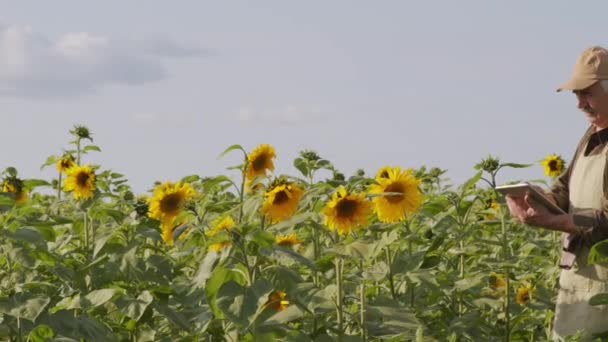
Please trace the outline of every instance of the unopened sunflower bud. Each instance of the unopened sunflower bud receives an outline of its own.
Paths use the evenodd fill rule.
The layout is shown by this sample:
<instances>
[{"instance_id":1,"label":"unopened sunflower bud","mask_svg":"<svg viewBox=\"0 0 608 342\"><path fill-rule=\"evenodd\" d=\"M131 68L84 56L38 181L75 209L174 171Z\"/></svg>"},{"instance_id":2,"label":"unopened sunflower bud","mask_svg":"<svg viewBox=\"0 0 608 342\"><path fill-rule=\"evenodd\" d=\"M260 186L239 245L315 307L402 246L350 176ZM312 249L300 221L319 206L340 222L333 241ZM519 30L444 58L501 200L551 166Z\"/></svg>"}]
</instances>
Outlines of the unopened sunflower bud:
<instances>
[{"instance_id":1,"label":"unopened sunflower bud","mask_svg":"<svg viewBox=\"0 0 608 342\"><path fill-rule=\"evenodd\" d=\"M322 158L314 151L310 150L302 150L304 151L300 151L300 156L304 159L312 161L316 161Z\"/></svg>"},{"instance_id":2,"label":"unopened sunflower bud","mask_svg":"<svg viewBox=\"0 0 608 342\"><path fill-rule=\"evenodd\" d=\"M489 173L492 173L496 171L500 165L499 159L491 156L489 156L481 161L480 163L476 165L476 169L480 169Z\"/></svg>"},{"instance_id":3,"label":"unopened sunflower bud","mask_svg":"<svg viewBox=\"0 0 608 342\"><path fill-rule=\"evenodd\" d=\"M126 191L123 196L123 199L127 201L131 201L135 198L134 194L130 191Z\"/></svg>"},{"instance_id":4,"label":"unopened sunflower bud","mask_svg":"<svg viewBox=\"0 0 608 342\"><path fill-rule=\"evenodd\" d=\"M78 138L81 139L87 139L92 141L91 133L89 129L85 126L81 125L75 125L73 129L69 132Z\"/></svg>"},{"instance_id":5,"label":"unopened sunflower bud","mask_svg":"<svg viewBox=\"0 0 608 342\"><path fill-rule=\"evenodd\" d=\"M134 206L136 212L138 217L145 217L148 215L149 207L147 200L144 198L138 198Z\"/></svg>"},{"instance_id":6,"label":"unopened sunflower bud","mask_svg":"<svg viewBox=\"0 0 608 342\"><path fill-rule=\"evenodd\" d=\"M335 171L334 170L333 176L333 180L340 181L344 181L345 179L345 175L342 173Z\"/></svg>"}]
</instances>

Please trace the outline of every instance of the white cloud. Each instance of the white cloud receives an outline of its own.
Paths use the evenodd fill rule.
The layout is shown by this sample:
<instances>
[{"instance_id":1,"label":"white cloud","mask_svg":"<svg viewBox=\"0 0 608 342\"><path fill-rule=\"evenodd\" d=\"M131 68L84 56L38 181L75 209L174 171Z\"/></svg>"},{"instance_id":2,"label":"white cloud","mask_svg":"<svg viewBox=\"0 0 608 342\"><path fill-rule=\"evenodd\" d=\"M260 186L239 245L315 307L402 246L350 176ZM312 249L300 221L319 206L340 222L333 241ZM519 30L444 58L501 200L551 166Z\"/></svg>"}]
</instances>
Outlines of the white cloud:
<instances>
[{"instance_id":1,"label":"white cloud","mask_svg":"<svg viewBox=\"0 0 608 342\"><path fill-rule=\"evenodd\" d=\"M287 125L306 124L304 123L316 122L323 119L324 115L318 108L308 107L303 107L291 105L286 106L278 109L262 110L257 110L249 106L241 107L237 112L236 116L237 120L244 124L264 124L269 123Z\"/></svg>"},{"instance_id":2,"label":"white cloud","mask_svg":"<svg viewBox=\"0 0 608 342\"><path fill-rule=\"evenodd\" d=\"M193 57L208 54L206 50L181 45L167 38L156 38L144 40L118 40L85 32L67 33L55 39L49 38L35 32L30 27L0 26L0 96L49 96L78 94L92 92L108 84L138 85L166 79L168 72L163 64L163 58Z\"/></svg>"}]
</instances>

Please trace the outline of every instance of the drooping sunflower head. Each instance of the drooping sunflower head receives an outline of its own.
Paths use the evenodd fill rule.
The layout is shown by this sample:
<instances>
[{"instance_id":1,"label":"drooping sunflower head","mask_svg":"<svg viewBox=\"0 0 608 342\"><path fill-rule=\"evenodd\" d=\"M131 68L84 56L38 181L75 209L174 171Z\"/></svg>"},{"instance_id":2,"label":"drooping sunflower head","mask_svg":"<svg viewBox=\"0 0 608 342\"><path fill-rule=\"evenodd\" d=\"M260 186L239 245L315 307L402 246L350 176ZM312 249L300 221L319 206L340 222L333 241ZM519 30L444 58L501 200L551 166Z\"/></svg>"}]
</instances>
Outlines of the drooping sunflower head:
<instances>
[{"instance_id":1,"label":"drooping sunflower head","mask_svg":"<svg viewBox=\"0 0 608 342\"><path fill-rule=\"evenodd\" d=\"M67 192L72 191L75 199L87 199L93 197L95 189L95 180L96 176L92 167L88 165L80 166L76 164L66 171L67 175L63 185L63 190Z\"/></svg>"},{"instance_id":2,"label":"drooping sunflower head","mask_svg":"<svg viewBox=\"0 0 608 342\"><path fill-rule=\"evenodd\" d=\"M285 291L279 290L275 290L269 294L268 299L266 305L278 311L284 310L288 307L290 303L288 299L287 300L287 295Z\"/></svg>"},{"instance_id":3,"label":"drooping sunflower head","mask_svg":"<svg viewBox=\"0 0 608 342\"><path fill-rule=\"evenodd\" d=\"M370 201L366 199L365 194L359 193L350 193L341 185L332 195L330 200L326 204L322 211L325 216L324 223L332 230L336 230L340 235L344 235L361 226L367 223L368 216L372 210Z\"/></svg>"},{"instance_id":4,"label":"drooping sunflower head","mask_svg":"<svg viewBox=\"0 0 608 342\"><path fill-rule=\"evenodd\" d=\"M527 303L531 298L531 288L528 286L522 286L516 289L516 297L515 299L517 303L523 305Z\"/></svg>"},{"instance_id":5,"label":"drooping sunflower head","mask_svg":"<svg viewBox=\"0 0 608 342\"><path fill-rule=\"evenodd\" d=\"M66 173L68 169L76 165L74 157L70 154L66 152L56 163L56 169L61 173Z\"/></svg>"},{"instance_id":6,"label":"drooping sunflower head","mask_svg":"<svg viewBox=\"0 0 608 342\"><path fill-rule=\"evenodd\" d=\"M275 243L278 245L282 246L289 247L302 243L302 241L298 239L297 235L294 233L290 233L292 234L284 235L277 235L275 238Z\"/></svg>"},{"instance_id":7,"label":"drooping sunflower head","mask_svg":"<svg viewBox=\"0 0 608 342\"><path fill-rule=\"evenodd\" d=\"M264 202L260 211L269 219L270 223L276 223L291 217L296 211L300 200L303 194L303 189L296 184L288 181L281 180L274 183L266 190L264 197Z\"/></svg>"},{"instance_id":8,"label":"drooping sunflower head","mask_svg":"<svg viewBox=\"0 0 608 342\"><path fill-rule=\"evenodd\" d=\"M210 237L211 237L224 230L230 230L233 226L234 228L235 223L231 216L221 216L214 220L211 225L213 227L205 234Z\"/></svg>"},{"instance_id":9,"label":"drooping sunflower head","mask_svg":"<svg viewBox=\"0 0 608 342\"><path fill-rule=\"evenodd\" d=\"M564 170L565 162L558 154L552 154L547 156L540 162L543 167L545 175L554 178L560 175Z\"/></svg>"},{"instance_id":10,"label":"drooping sunflower head","mask_svg":"<svg viewBox=\"0 0 608 342\"><path fill-rule=\"evenodd\" d=\"M149 217L163 221L172 221L181 211L187 202L195 197L196 193L190 184L181 182L174 183L170 182L164 182L154 188L153 196L148 199L149 207Z\"/></svg>"},{"instance_id":11,"label":"drooping sunflower head","mask_svg":"<svg viewBox=\"0 0 608 342\"><path fill-rule=\"evenodd\" d=\"M380 221L385 222L396 222L404 220L408 214L415 212L422 203L422 195L419 189L420 180L415 177L410 169L402 171L400 167L384 167L379 170L376 177L376 183L371 185L369 190L370 194L392 193L393 194L379 195L373 198L374 209L377 214Z\"/></svg>"},{"instance_id":12,"label":"drooping sunflower head","mask_svg":"<svg viewBox=\"0 0 608 342\"><path fill-rule=\"evenodd\" d=\"M22 180L16 177L7 177L2 184L2 191L5 192L14 194L15 203L20 204L24 202L27 198L27 192L24 188L24 185Z\"/></svg>"},{"instance_id":13,"label":"drooping sunflower head","mask_svg":"<svg viewBox=\"0 0 608 342\"><path fill-rule=\"evenodd\" d=\"M253 180L256 176L265 175L267 170L274 170L274 165L273 160L276 156L274 147L268 144L260 144L255 148L247 155L246 178L249 181Z\"/></svg>"}]
</instances>

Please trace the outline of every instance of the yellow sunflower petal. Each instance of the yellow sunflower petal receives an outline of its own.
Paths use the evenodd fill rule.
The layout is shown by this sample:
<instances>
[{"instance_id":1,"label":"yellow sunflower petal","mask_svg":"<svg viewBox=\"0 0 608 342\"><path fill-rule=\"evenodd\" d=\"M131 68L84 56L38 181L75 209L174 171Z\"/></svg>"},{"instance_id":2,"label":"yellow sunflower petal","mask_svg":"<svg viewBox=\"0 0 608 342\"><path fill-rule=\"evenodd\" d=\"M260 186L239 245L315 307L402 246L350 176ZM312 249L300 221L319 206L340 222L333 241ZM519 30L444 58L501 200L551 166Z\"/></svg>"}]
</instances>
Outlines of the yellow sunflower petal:
<instances>
[{"instance_id":1,"label":"yellow sunflower petal","mask_svg":"<svg viewBox=\"0 0 608 342\"><path fill-rule=\"evenodd\" d=\"M257 175L265 175L267 170L274 170L274 165L273 160L276 156L274 147L268 144L260 144L247 155L246 179L250 181L254 179Z\"/></svg>"},{"instance_id":2,"label":"yellow sunflower petal","mask_svg":"<svg viewBox=\"0 0 608 342\"><path fill-rule=\"evenodd\" d=\"M221 231L231 229L235 224L234 220L229 216L223 216L218 218L212 222L212 228L205 234L210 237L211 237L215 235Z\"/></svg>"},{"instance_id":3,"label":"yellow sunflower petal","mask_svg":"<svg viewBox=\"0 0 608 342\"><path fill-rule=\"evenodd\" d=\"M276 223L291 217L296 211L304 190L298 186L292 183L286 182L288 183L280 183L270 188L265 194L265 199L261 209L261 212L269 219L270 223Z\"/></svg>"},{"instance_id":4,"label":"yellow sunflower petal","mask_svg":"<svg viewBox=\"0 0 608 342\"><path fill-rule=\"evenodd\" d=\"M376 177L376 183L371 185L369 191L370 194L390 193L398 193L400 194L375 196L372 200L374 205L374 209L377 214L380 221L389 223L401 221L405 220L406 216L416 211L422 202L422 195L419 189L420 181L413 175L412 170L407 170L403 171L398 167L384 167L379 172L383 177Z\"/></svg>"},{"instance_id":5,"label":"yellow sunflower petal","mask_svg":"<svg viewBox=\"0 0 608 342\"><path fill-rule=\"evenodd\" d=\"M331 198L321 212L325 215L324 221L330 230L336 230L340 235L344 235L366 224L371 210L371 203L366 199L364 194L358 193L348 193L344 187L339 187L333 194Z\"/></svg>"},{"instance_id":6,"label":"yellow sunflower petal","mask_svg":"<svg viewBox=\"0 0 608 342\"><path fill-rule=\"evenodd\" d=\"M522 305L527 303L531 298L531 290L528 286L525 286L517 288L516 293L516 297L515 299L517 303Z\"/></svg>"},{"instance_id":7,"label":"yellow sunflower petal","mask_svg":"<svg viewBox=\"0 0 608 342\"><path fill-rule=\"evenodd\" d=\"M270 293L266 304L267 305L272 308L278 311L281 311L285 309L289 306L290 302L287 300L287 296L286 292L279 290L277 290Z\"/></svg>"},{"instance_id":8,"label":"yellow sunflower petal","mask_svg":"<svg viewBox=\"0 0 608 342\"><path fill-rule=\"evenodd\" d=\"M181 211L188 200L192 199L197 195L190 184L181 182L174 183L170 182L164 182L155 188L152 197L148 198L149 208L149 217L168 222L175 218Z\"/></svg>"},{"instance_id":9,"label":"yellow sunflower petal","mask_svg":"<svg viewBox=\"0 0 608 342\"><path fill-rule=\"evenodd\" d=\"M56 169L61 173L66 173L68 169L76 165L73 155L67 154L60 159L56 162Z\"/></svg>"},{"instance_id":10,"label":"yellow sunflower petal","mask_svg":"<svg viewBox=\"0 0 608 342\"><path fill-rule=\"evenodd\" d=\"M563 159L559 155L555 154L551 154L546 156L541 162L542 167L543 165L545 175L549 176L554 178L558 176L563 172L565 167L565 163Z\"/></svg>"},{"instance_id":11,"label":"yellow sunflower petal","mask_svg":"<svg viewBox=\"0 0 608 342\"><path fill-rule=\"evenodd\" d=\"M298 239L297 235L294 233L290 233L292 234L284 235L277 235L275 238L275 242L277 245L284 246L293 246L301 243L302 241Z\"/></svg>"},{"instance_id":12,"label":"yellow sunflower petal","mask_svg":"<svg viewBox=\"0 0 608 342\"><path fill-rule=\"evenodd\" d=\"M223 242L214 243L208 246L208 251L213 251L218 252L222 250L222 249L230 246L233 244L229 241L221 241Z\"/></svg>"},{"instance_id":13,"label":"yellow sunflower petal","mask_svg":"<svg viewBox=\"0 0 608 342\"><path fill-rule=\"evenodd\" d=\"M73 192L74 198L77 199L87 199L93 197L95 189L95 182L96 176L91 166L87 165L81 166L75 165L66 170L67 175L63 185L63 190L69 192Z\"/></svg>"}]
</instances>

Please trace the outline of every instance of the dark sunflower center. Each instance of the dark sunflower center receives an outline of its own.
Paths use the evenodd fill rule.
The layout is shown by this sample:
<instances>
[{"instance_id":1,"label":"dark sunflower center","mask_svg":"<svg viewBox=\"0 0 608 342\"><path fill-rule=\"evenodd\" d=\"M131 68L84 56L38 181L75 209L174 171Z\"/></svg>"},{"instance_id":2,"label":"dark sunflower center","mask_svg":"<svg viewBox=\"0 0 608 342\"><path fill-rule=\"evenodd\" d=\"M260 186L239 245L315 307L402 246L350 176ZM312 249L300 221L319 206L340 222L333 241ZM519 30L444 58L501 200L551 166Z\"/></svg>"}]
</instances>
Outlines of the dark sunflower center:
<instances>
[{"instance_id":1,"label":"dark sunflower center","mask_svg":"<svg viewBox=\"0 0 608 342\"><path fill-rule=\"evenodd\" d=\"M403 194L405 190L401 184L391 184L385 188L384 192L390 192L401 193L400 195L394 194L396 195L386 195L386 199L391 203L397 203L403 200L404 196Z\"/></svg>"},{"instance_id":2,"label":"dark sunflower center","mask_svg":"<svg viewBox=\"0 0 608 342\"><path fill-rule=\"evenodd\" d=\"M71 161L69 160L62 160L61 163L61 167L64 169L69 168L71 165Z\"/></svg>"},{"instance_id":3,"label":"dark sunflower center","mask_svg":"<svg viewBox=\"0 0 608 342\"><path fill-rule=\"evenodd\" d=\"M172 194L170 194L165 196L161 201L160 204L160 208L161 212L166 213L174 213L178 210L182 200L180 195L176 193Z\"/></svg>"},{"instance_id":4,"label":"dark sunflower center","mask_svg":"<svg viewBox=\"0 0 608 342\"><path fill-rule=\"evenodd\" d=\"M278 245L283 246L290 246L294 244L292 240L286 239L281 241L278 244Z\"/></svg>"},{"instance_id":5,"label":"dark sunflower center","mask_svg":"<svg viewBox=\"0 0 608 342\"><path fill-rule=\"evenodd\" d=\"M76 183L81 187L86 187L87 185L87 181L89 180L90 176L88 173L84 172L79 172L76 178Z\"/></svg>"},{"instance_id":6,"label":"dark sunflower center","mask_svg":"<svg viewBox=\"0 0 608 342\"><path fill-rule=\"evenodd\" d=\"M551 160L548 164L550 170L553 171L558 171L558 162L555 160Z\"/></svg>"},{"instance_id":7,"label":"dark sunflower center","mask_svg":"<svg viewBox=\"0 0 608 342\"><path fill-rule=\"evenodd\" d=\"M278 192L275 196L273 201L273 205L279 205L284 203L288 201L289 200L289 196L287 194L285 190Z\"/></svg>"},{"instance_id":8,"label":"dark sunflower center","mask_svg":"<svg viewBox=\"0 0 608 342\"><path fill-rule=\"evenodd\" d=\"M259 156L255 159L252 162L252 166L255 171L258 171L263 169L266 163L266 159L265 155L260 155L262 156Z\"/></svg>"},{"instance_id":9,"label":"dark sunflower center","mask_svg":"<svg viewBox=\"0 0 608 342\"><path fill-rule=\"evenodd\" d=\"M357 201L349 199L343 199L338 203L336 207L337 211L337 216L341 218L349 218L353 216L353 215L356 211L358 203Z\"/></svg>"}]
</instances>

